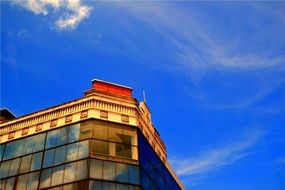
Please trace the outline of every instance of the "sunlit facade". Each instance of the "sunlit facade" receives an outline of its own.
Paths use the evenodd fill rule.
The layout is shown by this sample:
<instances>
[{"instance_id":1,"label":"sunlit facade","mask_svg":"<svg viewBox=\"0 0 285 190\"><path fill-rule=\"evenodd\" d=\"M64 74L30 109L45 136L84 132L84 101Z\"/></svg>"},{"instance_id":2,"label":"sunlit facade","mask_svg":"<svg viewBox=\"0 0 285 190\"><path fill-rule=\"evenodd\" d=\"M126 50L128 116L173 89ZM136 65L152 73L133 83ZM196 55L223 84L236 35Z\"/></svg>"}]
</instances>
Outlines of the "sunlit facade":
<instances>
[{"instance_id":1,"label":"sunlit facade","mask_svg":"<svg viewBox=\"0 0 285 190\"><path fill-rule=\"evenodd\" d=\"M167 162L165 147L158 134L151 122L149 110L144 102L139 103L131 95L132 90L128 87L94 79L92 89L86 91L84 97L70 102L17 118L10 117L2 122L0 132L1 185L0 189L7 190L23 190L42 189L65 190L174 190L185 189Z\"/></svg>"}]
</instances>

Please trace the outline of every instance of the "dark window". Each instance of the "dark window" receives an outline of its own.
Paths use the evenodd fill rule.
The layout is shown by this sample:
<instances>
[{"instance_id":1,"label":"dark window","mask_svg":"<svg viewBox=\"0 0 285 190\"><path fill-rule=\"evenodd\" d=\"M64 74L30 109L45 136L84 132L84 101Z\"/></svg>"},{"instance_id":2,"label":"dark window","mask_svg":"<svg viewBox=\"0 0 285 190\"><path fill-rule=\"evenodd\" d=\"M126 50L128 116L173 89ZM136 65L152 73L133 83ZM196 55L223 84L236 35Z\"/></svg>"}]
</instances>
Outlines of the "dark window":
<instances>
[{"instance_id":1,"label":"dark window","mask_svg":"<svg viewBox=\"0 0 285 190\"><path fill-rule=\"evenodd\" d=\"M19 174L29 172L31 161L32 155L28 155L24 157L22 157L21 162L20 169L19 173L21 173Z\"/></svg>"}]
</instances>

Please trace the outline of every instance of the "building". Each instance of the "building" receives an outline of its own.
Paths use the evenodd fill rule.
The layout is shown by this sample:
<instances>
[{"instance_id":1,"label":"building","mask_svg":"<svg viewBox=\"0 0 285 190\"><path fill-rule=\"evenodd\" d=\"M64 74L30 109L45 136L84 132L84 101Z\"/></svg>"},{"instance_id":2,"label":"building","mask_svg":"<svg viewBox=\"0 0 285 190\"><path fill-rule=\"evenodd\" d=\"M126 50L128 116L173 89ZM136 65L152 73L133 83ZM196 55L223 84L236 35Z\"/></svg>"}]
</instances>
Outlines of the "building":
<instances>
[{"instance_id":1,"label":"building","mask_svg":"<svg viewBox=\"0 0 285 190\"><path fill-rule=\"evenodd\" d=\"M91 89L84 92L85 97L36 112L17 118L7 109L1 110L0 145L1 173L1 189L9 190L16 189L24 190L41 189L64 190L172 190L184 189L182 184L167 162L166 148L158 133L151 122L151 114L145 102L138 102L132 95L132 88L99 80L93 80Z\"/></svg>"}]
</instances>

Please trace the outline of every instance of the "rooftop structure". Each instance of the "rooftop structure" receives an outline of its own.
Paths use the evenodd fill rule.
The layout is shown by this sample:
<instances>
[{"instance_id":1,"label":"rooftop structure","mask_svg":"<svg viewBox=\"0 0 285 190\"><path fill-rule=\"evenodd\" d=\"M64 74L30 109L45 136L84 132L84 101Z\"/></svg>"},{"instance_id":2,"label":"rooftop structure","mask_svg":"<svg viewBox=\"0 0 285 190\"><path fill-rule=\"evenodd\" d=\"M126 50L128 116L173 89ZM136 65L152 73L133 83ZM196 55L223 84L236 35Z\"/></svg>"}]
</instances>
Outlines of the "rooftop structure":
<instances>
[{"instance_id":1,"label":"rooftop structure","mask_svg":"<svg viewBox=\"0 0 285 190\"><path fill-rule=\"evenodd\" d=\"M101 190L142 189L147 190L151 189L174 190L184 189L183 185L168 163L166 148L159 134L152 123L150 111L145 102L138 102L132 95L132 88L100 80L94 79L92 83L92 88L84 92L84 97L17 118L7 110L3 112L3 118L0 128L0 138L1 184L0 189L59 189L68 190L83 189Z\"/></svg>"}]
</instances>

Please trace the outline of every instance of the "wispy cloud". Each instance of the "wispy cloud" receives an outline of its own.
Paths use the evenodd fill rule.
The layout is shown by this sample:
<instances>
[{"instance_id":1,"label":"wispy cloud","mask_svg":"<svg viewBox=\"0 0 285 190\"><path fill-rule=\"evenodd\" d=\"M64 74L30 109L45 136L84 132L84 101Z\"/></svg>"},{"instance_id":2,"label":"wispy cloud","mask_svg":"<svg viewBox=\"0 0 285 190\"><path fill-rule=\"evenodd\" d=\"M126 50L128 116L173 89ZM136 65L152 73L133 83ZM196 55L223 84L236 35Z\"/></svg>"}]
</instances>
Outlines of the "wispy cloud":
<instances>
[{"instance_id":1,"label":"wispy cloud","mask_svg":"<svg viewBox=\"0 0 285 190\"><path fill-rule=\"evenodd\" d=\"M248 6L254 13L243 18L236 16L229 20L225 19L234 15L231 14L225 15L223 22L208 14L197 10L197 4L193 3L186 3L152 2L138 4L121 2L116 1L117 5L124 8L142 21L150 26L163 36L173 45L176 58L177 67L188 68L192 73L196 70L203 70L214 67L239 68L245 68L249 69L260 68L266 68L285 63L285 57L283 53L275 53L279 51L280 41L284 40L281 35L280 31L274 30L283 20L278 20L276 15L269 15L276 23L273 24L264 30L277 35L268 36L264 33L259 33L260 29L264 29L262 22L259 18L264 16L262 12L255 8L255 4ZM231 7L233 12L240 13ZM279 27L279 30L284 30L284 27ZM201 7L206 4L200 4ZM259 14L260 17L254 16ZM228 9L225 5L224 9ZM229 24L233 26L226 26ZM236 30L229 29L236 28Z\"/></svg>"},{"instance_id":2,"label":"wispy cloud","mask_svg":"<svg viewBox=\"0 0 285 190\"><path fill-rule=\"evenodd\" d=\"M205 152L201 153L199 156L187 158L176 158L170 159L170 161L179 176L183 177L187 180L186 176L191 176L191 180L195 179L200 180L205 175L214 170L216 170L224 166L232 164L250 154L249 149L255 145L258 141L265 133L263 130L257 130L247 135L238 141L219 148L214 148Z\"/></svg>"},{"instance_id":3,"label":"wispy cloud","mask_svg":"<svg viewBox=\"0 0 285 190\"><path fill-rule=\"evenodd\" d=\"M89 17L92 7L85 5L82 4L80 0L12 0L11 2L15 5L21 6L22 7L32 12L37 15L42 14L42 15L57 14L58 18L54 23L57 28L61 30L69 29L73 29L76 28L79 23L83 20Z\"/></svg>"}]
</instances>

